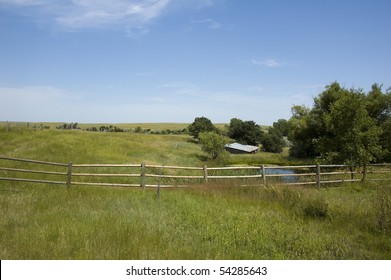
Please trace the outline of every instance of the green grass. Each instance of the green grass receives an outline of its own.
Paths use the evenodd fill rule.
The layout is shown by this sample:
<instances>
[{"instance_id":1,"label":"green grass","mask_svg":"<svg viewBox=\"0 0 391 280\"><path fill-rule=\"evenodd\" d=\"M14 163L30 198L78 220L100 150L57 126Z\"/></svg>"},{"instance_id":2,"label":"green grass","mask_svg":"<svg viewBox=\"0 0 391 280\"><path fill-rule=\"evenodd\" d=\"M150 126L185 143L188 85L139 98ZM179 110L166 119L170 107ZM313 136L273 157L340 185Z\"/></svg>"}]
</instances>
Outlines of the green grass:
<instances>
[{"instance_id":1,"label":"green grass","mask_svg":"<svg viewBox=\"0 0 391 280\"><path fill-rule=\"evenodd\" d=\"M4 129L0 131L0 155L64 163L71 161L74 163L139 163L144 162L158 164L167 163L185 166L200 165L200 160L204 155L199 146L191 141L189 136L175 135L148 135L132 133L107 133L80 131L76 130L72 131L54 130L30 130L24 129L7 132Z\"/></svg>"},{"instance_id":2,"label":"green grass","mask_svg":"<svg viewBox=\"0 0 391 280\"><path fill-rule=\"evenodd\" d=\"M92 132L77 130L38 130L21 127L17 128L13 127L8 131L0 125L0 155L6 156L64 163L71 161L75 163L138 163L174 165L185 166L219 165L223 164L232 165L291 164L302 164L303 160L289 158L287 150L280 154L260 152L253 155L231 155L225 163L209 161L206 154L201 151L201 147L188 135L157 135L130 133L114 133ZM162 124L155 124L156 127L163 128Z\"/></svg>"},{"instance_id":3,"label":"green grass","mask_svg":"<svg viewBox=\"0 0 391 280\"><path fill-rule=\"evenodd\" d=\"M185 123L78 123L78 128L85 129L93 127L99 128L101 126L105 126L112 125L124 129L133 129L139 127L143 129L148 129L160 131L169 129L172 130L181 130L188 127L189 124ZM45 126L55 130L57 126L64 124L64 122L3 122L0 121L0 127L4 127L8 124L12 128L27 128L27 127L31 128Z\"/></svg>"},{"instance_id":4,"label":"green grass","mask_svg":"<svg viewBox=\"0 0 391 280\"><path fill-rule=\"evenodd\" d=\"M159 200L154 190L111 188L74 187L68 190L64 187L7 183L0 183L0 259L7 259L391 259L391 245L390 226L381 227L378 220L383 218L379 209L378 186L370 184L318 190L263 187L238 187L226 185L207 185L185 189L163 189ZM307 211L309 205L314 209L326 209L325 215ZM390 193L391 188L387 186L382 189ZM386 214L391 215L389 207Z\"/></svg>"},{"instance_id":5,"label":"green grass","mask_svg":"<svg viewBox=\"0 0 391 280\"><path fill-rule=\"evenodd\" d=\"M351 185L347 184L317 190L313 188L259 187L240 187L234 183L211 183L184 189L162 189L160 200L156 198L156 190L135 188L71 187L0 181L0 259L391 259L391 188L390 184L360 183ZM92 163L142 163L190 166L202 166L207 158L198 145L185 135L147 135L131 133L103 133L80 131L42 130L12 128L10 132L0 128L0 155L55 162ZM262 153L255 155L237 155L230 158L230 164L261 164L291 162L286 155L274 155ZM2 165L7 164L12 167L13 162L2 161Z\"/></svg>"}]
</instances>

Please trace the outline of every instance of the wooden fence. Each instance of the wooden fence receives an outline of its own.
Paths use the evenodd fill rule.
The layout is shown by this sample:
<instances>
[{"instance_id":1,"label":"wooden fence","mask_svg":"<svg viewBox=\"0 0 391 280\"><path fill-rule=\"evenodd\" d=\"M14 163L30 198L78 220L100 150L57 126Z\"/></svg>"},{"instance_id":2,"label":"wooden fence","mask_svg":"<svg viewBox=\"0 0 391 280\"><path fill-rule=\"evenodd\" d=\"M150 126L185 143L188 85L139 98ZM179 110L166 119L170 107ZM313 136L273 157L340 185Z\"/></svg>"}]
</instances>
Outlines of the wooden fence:
<instances>
[{"instance_id":1,"label":"wooden fence","mask_svg":"<svg viewBox=\"0 0 391 280\"><path fill-rule=\"evenodd\" d=\"M362 181L363 175L359 169L344 165L313 165L291 166L268 166L264 165L256 166L212 167L188 167L151 165L143 163L139 164L88 164L58 163L7 157L0 157L0 180L11 181L54 184L70 186L75 185L129 187L169 187L188 186L195 183L201 183L219 180L236 180L244 184L264 185L271 184L300 185L313 185L319 187L324 184ZM374 164L367 167L367 181L391 180L391 164Z\"/></svg>"}]
</instances>

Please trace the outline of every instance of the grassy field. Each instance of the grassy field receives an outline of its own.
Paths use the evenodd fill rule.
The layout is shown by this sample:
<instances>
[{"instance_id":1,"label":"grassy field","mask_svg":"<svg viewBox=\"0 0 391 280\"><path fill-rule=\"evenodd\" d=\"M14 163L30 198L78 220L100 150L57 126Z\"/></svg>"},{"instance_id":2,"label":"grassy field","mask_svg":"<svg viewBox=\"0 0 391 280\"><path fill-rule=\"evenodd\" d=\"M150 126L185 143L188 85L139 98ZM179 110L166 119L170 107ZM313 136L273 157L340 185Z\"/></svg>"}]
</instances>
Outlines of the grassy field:
<instances>
[{"instance_id":1,"label":"grassy field","mask_svg":"<svg viewBox=\"0 0 391 280\"><path fill-rule=\"evenodd\" d=\"M391 259L391 188L389 184L369 183L346 184L317 190L313 188L262 187L239 187L234 184L221 184L211 183L184 189L163 189L158 200L154 189L89 187L70 187L0 181L0 259ZM102 133L82 131L38 130L17 128L9 131L3 128L0 132L0 155L56 162L93 163L146 163L189 166L201 166L208 160L198 145L185 135L149 135L130 133ZM231 164L252 164L292 162L287 156L261 153L254 157L237 155L230 158Z\"/></svg>"},{"instance_id":2,"label":"grassy field","mask_svg":"<svg viewBox=\"0 0 391 280\"><path fill-rule=\"evenodd\" d=\"M201 151L201 147L188 135L158 135L131 133L111 133L91 132L79 130L42 130L28 129L24 127L14 127L9 131L4 127L0 127L0 155L14 157L66 163L70 161L74 163L140 163L188 166L202 166L208 160L206 154ZM245 165L294 163L301 164L307 161L290 158L286 149L283 154L276 154L260 152L254 155L231 155L225 164ZM209 161L209 165L222 163ZM163 128L162 124L156 124L156 127Z\"/></svg>"},{"instance_id":3,"label":"grassy field","mask_svg":"<svg viewBox=\"0 0 391 280\"><path fill-rule=\"evenodd\" d=\"M391 235L390 214L391 188L368 184L364 185L348 185L342 188L330 188L321 190L262 187L241 187L218 185L207 185L185 189L165 189L158 200L154 190L79 187L68 190L64 187L0 183L0 259L7 259L391 259ZM382 193L388 195L386 201Z\"/></svg>"},{"instance_id":4,"label":"grassy field","mask_svg":"<svg viewBox=\"0 0 391 280\"><path fill-rule=\"evenodd\" d=\"M186 129L189 125L189 123L113 123L115 124L109 123L78 123L78 127L81 129L86 129L94 127L98 128L102 126L107 126L112 125L125 130L135 129L139 127L144 130L149 129L152 131L158 131L171 130L173 131ZM55 129L59 126L65 123L61 122L28 122L30 123L24 122L8 122L0 121L0 127L6 127L7 125L11 128L24 128L45 127L51 129ZM220 129L225 129L225 124L216 124L214 125Z\"/></svg>"}]
</instances>

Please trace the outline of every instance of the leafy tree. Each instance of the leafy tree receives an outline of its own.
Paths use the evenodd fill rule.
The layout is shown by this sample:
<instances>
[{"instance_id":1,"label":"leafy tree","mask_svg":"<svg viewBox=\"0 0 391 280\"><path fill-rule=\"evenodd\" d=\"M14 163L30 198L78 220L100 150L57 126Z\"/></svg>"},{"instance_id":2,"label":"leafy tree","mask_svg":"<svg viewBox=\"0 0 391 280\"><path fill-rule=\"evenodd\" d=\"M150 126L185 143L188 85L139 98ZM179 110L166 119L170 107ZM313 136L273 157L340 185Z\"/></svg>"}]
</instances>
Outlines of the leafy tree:
<instances>
[{"instance_id":1,"label":"leafy tree","mask_svg":"<svg viewBox=\"0 0 391 280\"><path fill-rule=\"evenodd\" d=\"M292 108L292 118L288 121L289 125L289 131L288 138L292 144L290 151L291 156L304 158L308 157L312 157L316 156L315 146L313 139L317 137L316 131L314 128L314 124L311 120L310 109L304 106L299 106L297 105Z\"/></svg>"},{"instance_id":2,"label":"leafy tree","mask_svg":"<svg viewBox=\"0 0 391 280\"><path fill-rule=\"evenodd\" d=\"M287 120L283 119L279 119L277 122L273 122L273 128L277 130L281 135L287 137L289 133L289 124Z\"/></svg>"},{"instance_id":3,"label":"leafy tree","mask_svg":"<svg viewBox=\"0 0 391 280\"><path fill-rule=\"evenodd\" d=\"M198 139L201 132L215 132L218 130L217 129L213 124L210 119L209 119L205 117L197 117L192 124L190 124L188 128L189 132L189 134L193 136L194 139Z\"/></svg>"},{"instance_id":4,"label":"leafy tree","mask_svg":"<svg viewBox=\"0 0 391 280\"><path fill-rule=\"evenodd\" d=\"M207 153L214 159L220 158L226 153L225 149L225 145L229 143L229 139L227 137L217 134L219 133L213 132L201 132L199 135L199 139L202 146L202 150Z\"/></svg>"},{"instance_id":5,"label":"leafy tree","mask_svg":"<svg viewBox=\"0 0 391 280\"><path fill-rule=\"evenodd\" d=\"M258 125L253 121L243 121L239 119L235 118L231 119L230 124L228 128L228 136L233 139L243 144L254 145L258 145L260 142L262 136L262 132L260 126Z\"/></svg>"},{"instance_id":6,"label":"leafy tree","mask_svg":"<svg viewBox=\"0 0 391 280\"><path fill-rule=\"evenodd\" d=\"M314 98L314 105L312 109L301 106L293 106L292 111L292 117L289 121L289 138L292 142L291 155L302 157L312 157L317 156L324 161L332 163L343 163L354 166L362 166L364 171L364 179L367 165L371 162L377 161L383 158L391 158L389 151L390 146L391 126L390 116L391 108L390 93L381 93L381 86L374 84L371 91L367 94L361 89L344 89L336 82L327 86L319 96Z\"/></svg>"},{"instance_id":7,"label":"leafy tree","mask_svg":"<svg viewBox=\"0 0 391 280\"><path fill-rule=\"evenodd\" d=\"M383 124L382 125L382 133L380 137L380 143L384 149L384 156L382 159L387 162L391 162L391 119L389 119Z\"/></svg>"},{"instance_id":8,"label":"leafy tree","mask_svg":"<svg viewBox=\"0 0 391 280\"><path fill-rule=\"evenodd\" d=\"M331 139L328 135L321 136L328 141L319 141L318 149L320 150L322 158L334 163L342 163L355 166L364 166L364 175L363 179L365 179L366 169L367 165L381 156L382 150L379 140L381 133L381 129L377 127L374 119L370 117L365 107L365 96L362 92L351 90L347 95L343 96L333 104L330 113L325 115L324 118L327 128L333 132ZM327 142L327 146L321 145Z\"/></svg>"},{"instance_id":9,"label":"leafy tree","mask_svg":"<svg viewBox=\"0 0 391 280\"><path fill-rule=\"evenodd\" d=\"M376 83L372 85L371 91L368 94L366 102L366 108L370 116L375 120L377 124L381 125L391 118L391 93L389 90L385 95L382 91L382 86Z\"/></svg>"},{"instance_id":10,"label":"leafy tree","mask_svg":"<svg viewBox=\"0 0 391 280\"><path fill-rule=\"evenodd\" d=\"M379 126L382 131L380 138L380 144L384 150L383 157L380 159L390 162L391 160L391 101L391 88L386 91L386 93L382 93L382 86L375 83L368 94L366 102L366 108L369 114L375 121L377 126Z\"/></svg>"},{"instance_id":11,"label":"leafy tree","mask_svg":"<svg viewBox=\"0 0 391 280\"><path fill-rule=\"evenodd\" d=\"M261 142L263 150L267 152L277 153L281 153L285 144L282 133L278 130L272 127L268 128L268 133L263 133Z\"/></svg>"}]
</instances>

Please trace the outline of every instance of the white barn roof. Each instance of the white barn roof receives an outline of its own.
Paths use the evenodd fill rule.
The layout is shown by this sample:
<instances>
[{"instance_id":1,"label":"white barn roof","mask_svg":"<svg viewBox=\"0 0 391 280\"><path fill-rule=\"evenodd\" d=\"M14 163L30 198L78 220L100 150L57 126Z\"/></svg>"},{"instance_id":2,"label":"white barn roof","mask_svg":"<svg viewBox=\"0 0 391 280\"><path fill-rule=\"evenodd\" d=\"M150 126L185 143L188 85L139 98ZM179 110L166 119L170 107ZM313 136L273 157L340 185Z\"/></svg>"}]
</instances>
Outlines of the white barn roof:
<instances>
[{"instance_id":1,"label":"white barn roof","mask_svg":"<svg viewBox=\"0 0 391 280\"><path fill-rule=\"evenodd\" d=\"M256 146L248 145L244 145L237 143L231 143L233 144L228 144L224 146L227 148L232 149L249 153L253 153L257 151L258 149L258 147Z\"/></svg>"}]
</instances>

